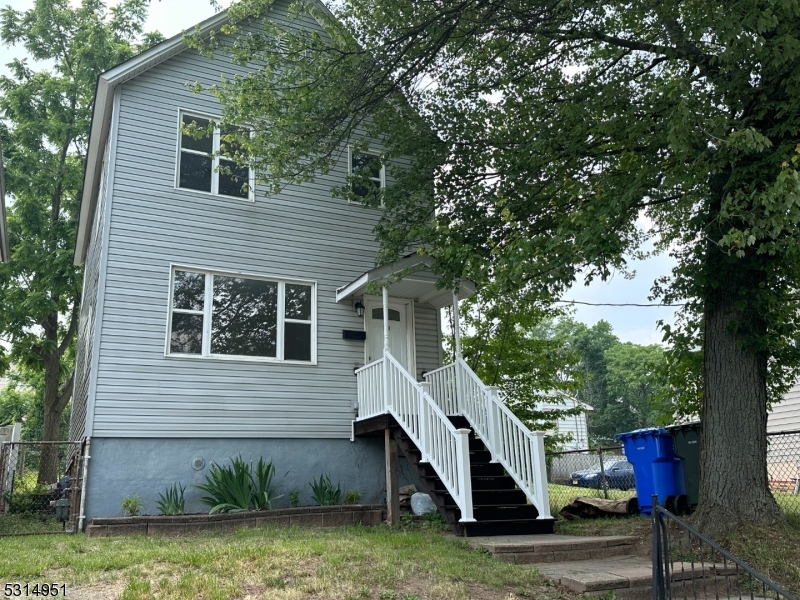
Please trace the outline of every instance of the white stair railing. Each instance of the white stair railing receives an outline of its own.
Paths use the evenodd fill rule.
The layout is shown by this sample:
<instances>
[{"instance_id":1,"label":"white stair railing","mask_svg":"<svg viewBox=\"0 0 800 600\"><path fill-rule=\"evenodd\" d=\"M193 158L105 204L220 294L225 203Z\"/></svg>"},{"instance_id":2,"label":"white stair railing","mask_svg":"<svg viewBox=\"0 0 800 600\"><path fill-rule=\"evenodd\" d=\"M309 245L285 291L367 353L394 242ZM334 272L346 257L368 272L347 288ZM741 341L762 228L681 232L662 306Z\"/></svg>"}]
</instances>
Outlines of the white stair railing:
<instances>
[{"instance_id":1,"label":"white stair railing","mask_svg":"<svg viewBox=\"0 0 800 600\"><path fill-rule=\"evenodd\" d=\"M376 416L385 413L385 408L383 396L383 359L381 358L360 368L355 371L357 378L358 402L358 410L359 418L367 418Z\"/></svg>"},{"instance_id":2,"label":"white stair railing","mask_svg":"<svg viewBox=\"0 0 800 600\"><path fill-rule=\"evenodd\" d=\"M455 415L460 414L457 398L456 373L455 364L450 364L424 374L424 378L430 385L430 394L436 403L446 415Z\"/></svg>"},{"instance_id":3,"label":"white stair railing","mask_svg":"<svg viewBox=\"0 0 800 600\"><path fill-rule=\"evenodd\" d=\"M459 412L465 416L491 453L493 462L499 462L511 476L538 510L540 519L551 518L544 448L544 432L531 432L503 402L496 387L485 386L464 360L460 358L452 366L455 370L455 380L459 389L458 402Z\"/></svg>"},{"instance_id":4,"label":"white stair railing","mask_svg":"<svg viewBox=\"0 0 800 600\"><path fill-rule=\"evenodd\" d=\"M359 420L387 413L391 414L421 452L422 461L430 464L461 511L461 522L474 522L469 457L469 429L456 429L430 394L430 386L426 383L418 383L394 357L387 351L384 358L356 370L358 380Z\"/></svg>"}]
</instances>

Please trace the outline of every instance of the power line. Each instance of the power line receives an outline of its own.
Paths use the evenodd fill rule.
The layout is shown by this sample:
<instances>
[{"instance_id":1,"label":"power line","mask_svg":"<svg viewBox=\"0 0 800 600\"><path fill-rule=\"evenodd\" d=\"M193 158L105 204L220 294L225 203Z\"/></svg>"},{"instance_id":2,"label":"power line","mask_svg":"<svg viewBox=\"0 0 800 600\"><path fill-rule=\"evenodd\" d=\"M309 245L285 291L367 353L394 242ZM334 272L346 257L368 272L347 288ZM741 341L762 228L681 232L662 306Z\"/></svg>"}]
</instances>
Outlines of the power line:
<instances>
[{"instance_id":1,"label":"power line","mask_svg":"<svg viewBox=\"0 0 800 600\"><path fill-rule=\"evenodd\" d=\"M669 307L676 308L685 307L687 304L648 304L626 303L594 303L570 300L559 300L552 303L557 303L576 304L590 306L617 307Z\"/></svg>"}]
</instances>

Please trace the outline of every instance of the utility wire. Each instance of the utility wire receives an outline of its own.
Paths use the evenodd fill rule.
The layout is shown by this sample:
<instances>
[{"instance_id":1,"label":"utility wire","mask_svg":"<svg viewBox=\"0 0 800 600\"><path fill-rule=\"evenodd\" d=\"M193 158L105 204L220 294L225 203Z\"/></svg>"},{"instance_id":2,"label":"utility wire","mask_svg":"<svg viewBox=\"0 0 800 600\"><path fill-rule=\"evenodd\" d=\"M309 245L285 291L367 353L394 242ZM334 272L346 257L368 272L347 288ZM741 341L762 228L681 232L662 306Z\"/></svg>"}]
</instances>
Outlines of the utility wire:
<instances>
[{"instance_id":1,"label":"utility wire","mask_svg":"<svg viewBox=\"0 0 800 600\"><path fill-rule=\"evenodd\" d=\"M590 306L619 307L672 307L677 308L686 306L686 304L648 304L626 303L594 303L570 300L558 300L551 303L557 303L576 304Z\"/></svg>"}]
</instances>

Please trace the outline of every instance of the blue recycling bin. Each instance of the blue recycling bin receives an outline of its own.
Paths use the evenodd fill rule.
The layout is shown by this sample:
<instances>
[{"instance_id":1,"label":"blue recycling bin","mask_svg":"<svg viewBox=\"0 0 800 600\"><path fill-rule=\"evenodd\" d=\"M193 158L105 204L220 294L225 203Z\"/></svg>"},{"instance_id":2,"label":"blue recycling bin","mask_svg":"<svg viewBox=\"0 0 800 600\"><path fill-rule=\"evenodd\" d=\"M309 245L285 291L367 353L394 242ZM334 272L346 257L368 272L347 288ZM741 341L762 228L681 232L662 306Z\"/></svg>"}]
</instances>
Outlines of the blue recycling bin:
<instances>
[{"instance_id":1,"label":"blue recycling bin","mask_svg":"<svg viewBox=\"0 0 800 600\"><path fill-rule=\"evenodd\" d=\"M663 428L648 428L620 434L616 437L622 442L626 457L633 465L639 508L641 515L650 515L652 507L652 496L657 495L660 504L673 512L682 513L688 510L683 464L675 454L673 438L670 432Z\"/></svg>"}]
</instances>

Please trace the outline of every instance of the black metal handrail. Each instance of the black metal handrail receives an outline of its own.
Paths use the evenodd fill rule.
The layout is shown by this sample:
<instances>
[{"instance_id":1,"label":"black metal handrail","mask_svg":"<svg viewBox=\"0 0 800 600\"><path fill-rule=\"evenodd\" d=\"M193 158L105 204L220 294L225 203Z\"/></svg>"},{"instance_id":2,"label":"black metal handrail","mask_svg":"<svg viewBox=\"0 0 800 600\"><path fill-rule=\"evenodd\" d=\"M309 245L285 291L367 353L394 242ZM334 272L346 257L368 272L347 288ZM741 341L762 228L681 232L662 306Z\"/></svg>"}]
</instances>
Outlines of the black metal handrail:
<instances>
[{"instance_id":1,"label":"black metal handrail","mask_svg":"<svg viewBox=\"0 0 800 600\"><path fill-rule=\"evenodd\" d=\"M724 598L749 598L753 600L764 598L793 600L797 599L725 549L659 504L658 497L654 495L652 499L653 552L652 557L652 600L673 600L683 598L698 599L708 597L719 599ZM686 573L685 564L682 557L680 577L676 577L673 561L670 560L670 534L665 520L669 520L689 535L689 549L691 554L690 573ZM725 580L725 594L721 597L718 589L719 577L716 555L722 557L722 576ZM695 572L695 553L692 537L699 542L700 572ZM735 568L734 575L738 594L731 594L730 583L730 568L729 563ZM686 591L687 581L691 581L691 594L676 593L674 583L681 582L680 588ZM709 572L713 580L713 594L708 594L706 586ZM753 590L753 581L760 583L762 595L756 597ZM707 565L702 545L707 546L711 553L711 562ZM742 579L747 579L745 594L742 594ZM698 595L698 578L702 585L702 592ZM679 553L682 548L679 541Z\"/></svg>"}]
</instances>

